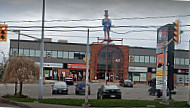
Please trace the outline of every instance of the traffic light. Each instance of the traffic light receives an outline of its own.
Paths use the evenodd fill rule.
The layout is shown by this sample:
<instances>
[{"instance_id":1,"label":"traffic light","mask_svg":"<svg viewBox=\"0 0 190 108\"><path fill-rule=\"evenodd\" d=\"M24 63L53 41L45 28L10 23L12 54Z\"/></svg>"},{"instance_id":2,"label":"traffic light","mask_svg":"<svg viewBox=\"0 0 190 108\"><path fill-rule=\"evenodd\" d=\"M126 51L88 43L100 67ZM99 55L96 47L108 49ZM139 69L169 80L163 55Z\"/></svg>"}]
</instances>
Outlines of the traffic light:
<instances>
[{"instance_id":1,"label":"traffic light","mask_svg":"<svg viewBox=\"0 0 190 108\"><path fill-rule=\"evenodd\" d=\"M86 63L87 61L87 57L84 57L83 59Z\"/></svg>"},{"instance_id":2,"label":"traffic light","mask_svg":"<svg viewBox=\"0 0 190 108\"><path fill-rule=\"evenodd\" d=\"M174 38L173 36L175 43L175 44L179 44L179 20L176 20L174 23Z\"/></svg>"},{"instance_id":3,"label":"traffic light","mask_svg":"<svg viewBox=\"0 0 190 108\"><path fill-rule=\"evenodd\" d=\"M7 39L7 25L0 25L0 41L4 41L4 43Z\"/></svg>"}]
</instances>

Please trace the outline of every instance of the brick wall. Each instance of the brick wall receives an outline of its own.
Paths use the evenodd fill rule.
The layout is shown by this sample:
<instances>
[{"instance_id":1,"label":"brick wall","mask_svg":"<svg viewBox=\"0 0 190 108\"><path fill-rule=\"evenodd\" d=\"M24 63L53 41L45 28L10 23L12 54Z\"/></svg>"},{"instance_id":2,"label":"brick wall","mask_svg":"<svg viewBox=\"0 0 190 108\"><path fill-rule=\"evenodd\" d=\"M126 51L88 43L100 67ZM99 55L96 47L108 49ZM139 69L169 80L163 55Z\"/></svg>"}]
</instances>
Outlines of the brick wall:
<instances>
[{"instance_id":1,"label":"brick wall","mask_svg":"<svg viewBox=\"0 0 190 108\"><path fill-rule=\"evenodd\" d=\"M96 68L97 60L97 55L101 47L102 49L102 47L106 45L104 44L91 44L91 52L90 67L91 65L90 72L90 81L95 79L96 74L96 70L97 66ZM124 57L124 61L123 72L123 78L128 78L128 60L129 62L128 58L129 50L128 51L128 46L120 46L116 45L116 47L120 48L120 49L123 53Z\"/></svg>"}]
</instances>

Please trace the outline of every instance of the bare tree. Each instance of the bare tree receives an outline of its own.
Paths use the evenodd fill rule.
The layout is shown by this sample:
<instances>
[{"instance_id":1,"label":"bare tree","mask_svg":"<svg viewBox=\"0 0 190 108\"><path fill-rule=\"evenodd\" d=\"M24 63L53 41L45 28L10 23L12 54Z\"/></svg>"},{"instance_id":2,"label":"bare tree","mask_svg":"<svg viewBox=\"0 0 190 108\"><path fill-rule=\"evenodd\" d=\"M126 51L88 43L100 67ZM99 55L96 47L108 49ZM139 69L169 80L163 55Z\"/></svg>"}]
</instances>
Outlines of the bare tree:
<instances>
[{"instance_id":1,"label":"bare tree","mask_svg":"<svg viewBox=\"0 0 190 108\"><path fill-rule=\"evenodd\" d=\"M39 71L39 67L35 62L28 58L24 56L16 56L18 57L11 58L5 69L5 71L3 75L2 81L3 83L14 82L20 82L20 95L22 95L22 86L23 82L30 80L34 80L33 81L38 79Z\"/></svg>"}]
</instances>

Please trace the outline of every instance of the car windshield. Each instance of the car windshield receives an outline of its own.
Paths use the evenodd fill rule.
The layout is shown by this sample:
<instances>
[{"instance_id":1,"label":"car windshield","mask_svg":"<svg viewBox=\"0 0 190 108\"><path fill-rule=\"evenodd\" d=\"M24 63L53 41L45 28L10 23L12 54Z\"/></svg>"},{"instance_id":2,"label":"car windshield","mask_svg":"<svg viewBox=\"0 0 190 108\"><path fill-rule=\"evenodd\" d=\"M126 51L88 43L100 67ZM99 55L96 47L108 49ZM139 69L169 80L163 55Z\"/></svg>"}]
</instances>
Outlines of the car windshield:
<instances>
[{"instance_id":1,"label":"car windshield","mask_svg":"<svg viewBox=\"0 0 190 108\"><path fill-rule=\"evenodd\" d=\"M64 79L71 80L72 80L72 77L67 77Z\"/></svg>"},{"instance_id":2,"label":"car windshield","mask_svg":"<svg viewBox=\"0 0 190 108\"><path fill-rule=\"evenodd\" d=\"M130 82L131 82L131 80L125 80L123 81Z\"/></svg>"},{"instance_id":3,"label":"car windshield","mask_svg":"<svg viewBox=\"0 0 190 108\"><path fill-rule=\"evenodd\" d=\"M54 87L66 87L67 86L65 82L55 82Z\"/></svg>"},{"instance_id":4,"label":"car windshield","mask_svg":"<svg viewBox=\"0 0 190 108\"><path fill-rule=\"evenodd\" d=\"M79 84L78 82L78 85L83 86L85 86L85 83L84 82L80 82Z\"/></svg>"},{"instance_id":5,"label":"car windshield","mask_svg":"<svg viewBox=\"0 0 190 108\"><path fill-rule=\"evenodd\" d=\"M119 89L118 86L114 85L105 85L105 87L104 85L105 89Z\"/></svg>"}]
</instances>

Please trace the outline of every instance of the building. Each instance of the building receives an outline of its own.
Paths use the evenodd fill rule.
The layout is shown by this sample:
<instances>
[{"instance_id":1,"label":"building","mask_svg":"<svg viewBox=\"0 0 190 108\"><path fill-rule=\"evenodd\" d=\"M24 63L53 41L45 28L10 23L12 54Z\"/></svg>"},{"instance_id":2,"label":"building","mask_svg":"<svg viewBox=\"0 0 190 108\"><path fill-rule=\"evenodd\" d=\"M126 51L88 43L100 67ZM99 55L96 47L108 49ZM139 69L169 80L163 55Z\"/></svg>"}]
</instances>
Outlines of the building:
<instances>
[{"instance_id":1,"label":"building","mask_svg":"<svg viewBox=\"0 0 190 108\"><path fill-rule=\"evenodd\" d=\"M90 47L91 51L90 68L90 73L89 75L90 81L96 80L100 81L104 80L105 76L106 67L108 66L108 71L107 75L108 77L108 81L117 81L120 79L127 78L132 80L138 83L145 83L149 80L156 77L156 49L152 48L132 47L121 45L109 45L108 47L104 44L91 44ZM44 52L44 75L46 80L50 79L57 80L62 80L66 76L70 76L75 78L75 80L81 80L85 79L86 69L86 63L83 59L86 53L86 44L67 43L66 41L53 42L49 41L45 41ZM19 50L18 49L18 40L10 40L10 57L16 56L19 51L19 55L24 55L29 57L37 63L41 62L40 61L40 41L19 40ZM174 50L174 81L177 85L181 83L183 84L188 82L188 78L187 76L188 72L189 60L188 50ZM105 54L108 48L108 55ZM110 58L107 62L106 57ZM106 62L109 64L106 66Z\"/></svg>"}]
</instances>

